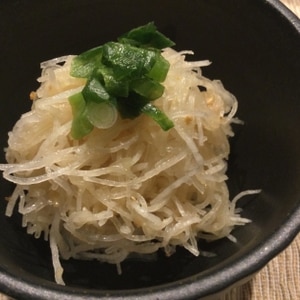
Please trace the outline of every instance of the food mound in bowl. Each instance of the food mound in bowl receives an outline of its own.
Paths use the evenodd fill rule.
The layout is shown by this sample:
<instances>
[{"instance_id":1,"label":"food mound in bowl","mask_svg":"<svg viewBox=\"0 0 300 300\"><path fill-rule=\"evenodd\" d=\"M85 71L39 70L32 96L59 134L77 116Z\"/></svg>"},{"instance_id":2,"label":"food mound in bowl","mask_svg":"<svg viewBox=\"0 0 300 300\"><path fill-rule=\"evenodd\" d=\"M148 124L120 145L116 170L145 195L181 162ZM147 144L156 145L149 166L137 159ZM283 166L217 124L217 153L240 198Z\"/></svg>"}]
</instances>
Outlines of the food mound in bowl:
<instances>
[{"instance_id":1,"label":"food mound in bowl","mask_svg":"<svg viewBox=\"0 0 300 300\"><path fill-rule=\"evenodd\" d=\"M40 86L36 91L31 93L32 107L30 111L22 115L10 133L6 152L7 164L0 165L4 177L17 185L8 202L6 214L11 217L15 205L19 202L19 211L23 216L23 225L30 234L50 241L56 283L64 284L60 258L91 259L116 264L121 273L120 263L130 255L144 255L153 253L162 248L168 256L175 252L177 246L182 246L195 255L200 255L197 239L213 240L227 237L234 241L231 231L237 225L243 225L250 221L240 216L240 210L236 209L236 201L244 195L259 192L251 190L243 192L230 201L226 180L227 159L230 152L228 138L233 136L232 123L242 123L234 117L238 105L235 97L225 89L219 80L210 80L202 75L201 68L210 65L209 61L187 61L185 56L192 55L192 51L177 51L171 48L175 44L157 30L153 22L134 29L120 37L117 42L110 42L77 55L70 55L42 62L42 74L38 79Z\"/></svg>"}]
</instances>

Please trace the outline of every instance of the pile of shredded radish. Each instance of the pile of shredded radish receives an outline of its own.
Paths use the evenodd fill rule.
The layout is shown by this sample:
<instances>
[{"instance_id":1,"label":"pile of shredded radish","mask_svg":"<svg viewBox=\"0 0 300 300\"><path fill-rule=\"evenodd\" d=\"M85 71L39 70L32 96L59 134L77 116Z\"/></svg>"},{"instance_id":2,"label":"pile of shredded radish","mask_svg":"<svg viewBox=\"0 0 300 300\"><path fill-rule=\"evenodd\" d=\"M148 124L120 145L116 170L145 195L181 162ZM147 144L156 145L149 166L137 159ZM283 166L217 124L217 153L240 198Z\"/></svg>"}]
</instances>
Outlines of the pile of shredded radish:
<instances>
[{"instance_id":1,"label":"pile of shredded radish","mask_svg":"<svg viewBox=\"0 0 300 300\"><path fill-rule=\"evenodd\" d=\"M23 217L23 226L38 239L41 235L50 242L56 283L64 284L60 258L92 259L115 264L120 268L120 264L129 254L151 254L162 248L170 256L179 245L196 255L201 253L197 244L198 239L214 240L227 237L234 241L231 231L237 225L243 225L250 221L240 216L240 212L235 206L238 199L243 195L259 192L251 190L242 193L230 202L226 181L227 159L230 151L228 137L233 136L231 124L238 121L234 116L237 110L237 99L225 89L220 81L206 79L201 72L201 67L209 65L209 61L187 62L185 58L191 51L178 52L167 47L162 54L170 63L170 70L164 83L165 93L154 103L175 123L175 127L165 132L151 119L144 115L132 120L118 118L115 124L107 129L95 129L86 137L79 141L71 138L72 111L68 100L69 96L82 90L86 80L69 77L72 55L43 62L39 89L31 95L33 102L31 111L23 114L10 133L6 152L7 164L0 164L4 177L17 185L8 202L6 213L10 217L16 204Z\"/></svg>"}]
</instances>

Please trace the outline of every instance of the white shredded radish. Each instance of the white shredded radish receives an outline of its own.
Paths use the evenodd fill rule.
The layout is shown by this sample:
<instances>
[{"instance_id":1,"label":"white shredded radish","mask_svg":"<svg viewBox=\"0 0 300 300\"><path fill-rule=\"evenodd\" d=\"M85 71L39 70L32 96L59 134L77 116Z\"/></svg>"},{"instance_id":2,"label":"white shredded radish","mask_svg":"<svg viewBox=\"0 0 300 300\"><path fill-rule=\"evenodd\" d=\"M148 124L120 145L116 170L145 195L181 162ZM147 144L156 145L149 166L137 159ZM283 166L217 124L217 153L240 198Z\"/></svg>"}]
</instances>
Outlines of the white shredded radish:
<instances>
[{"instance_id":1,"label":"white shredded radish","mask_svg":"<svg viewBox=\"0 0 300 300\"><path fill-rule=\"evenodd\" d=\"M145 114L131 121L116 116L115 111L106 110L104 123L116 123L107 129L95 128L84 140L78 141L71 138L72 111L67 97L82 90L86 80L71 77L69 73L73 56L60 57L41 63L42 73L38 80L41 84L35 95L31 111L23 115L10 133L6 153L7 164L0 164L4 178L16 184L16 188L9 200L6 213L10 217L19 198L19 211L23 216L23 223L29 233L50 241L56 283L64 284L60 258L94 259L115 264L120 273L120 264L130 253L149 254L163 248L168 256L175 252L177 246L182 246L195 255L213 256L198 248L198 238L213 240L226 237L235 242L231 232L234 226L249 223L248 219L241 217L240 210L236 209L236 201L243 196L259 192L259 190L242 192L231 202L226 182L227 159L230 151L228 137L234 135L230 124L241 122L234 117L238 106L236 98L224 88L220 80L210 80L202 75L201 67L209 65L209 61L186 62L185 55L193 55L192 51L178 52L167 47L162 54L170 63L170 69L164 83L165 93L154 103L175 123L175 127L165 132Z\"/></svg>"}]
</instances>

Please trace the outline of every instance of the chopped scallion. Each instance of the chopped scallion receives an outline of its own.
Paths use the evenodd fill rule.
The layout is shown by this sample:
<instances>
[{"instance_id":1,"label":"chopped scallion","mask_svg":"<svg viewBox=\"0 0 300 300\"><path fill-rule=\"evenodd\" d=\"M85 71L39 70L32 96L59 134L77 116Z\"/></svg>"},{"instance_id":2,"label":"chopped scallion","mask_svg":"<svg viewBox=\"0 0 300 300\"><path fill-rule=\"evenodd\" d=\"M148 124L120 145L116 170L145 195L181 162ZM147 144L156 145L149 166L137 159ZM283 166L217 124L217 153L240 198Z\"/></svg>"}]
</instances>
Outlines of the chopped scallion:
<instances>
[{"instance_id":1,"label":"chopped scallion","mask_svg":"<svg viewBox=\"0 0 300 300\"><path fill-rule=\"evenodd\" d=\"M100 128L107 128L113 125L117 118L117 111L124 118L134 119L143 113L147 115L160 125L163 130L167 130L174 126L173 122L160 110L151 103L164 94L164 87L162 84L166 77L170 66L168 61L161 55L161 49L165 47L170 47L174 45L172 41L158 31L153 23L149 23L145 25L134 29L119 38L117 42L109 42L103 45L84 52L73 59L70 73L72 77L86 78L87 81L81 93L71 96L69 100L72 107L73 119L71 134L74 139L79 139L90 133L94 126Z\"/></svg>"},{"instance_id":2,"label":"chopped scallion","mask_svg":"<svg viewBox=\"0 0 300 300\"><path fill-rule=\"evenodd\" d=\"M111 127L116 122L118 115L118 113L116 107L110 103L106 103L104 102L100 103L90 102L87 105L87 117L90 122L96 127L100 129L103 129Z\"/></svg>"},{"instance_id":3,"label":"chopped scallion","mask_svg":"<svg viewBox=\"0 0 300 300\"><path fill-rule=\"evenodd\" d=\"M85 100L82 95L82 93L78 93L69 97L69 102L71 106L73 114L73 120L71 130L71 134L74 139L81 139L92 131L94 126L91 124L87 117L86 101Z\"/></svg>"}]
</instances>

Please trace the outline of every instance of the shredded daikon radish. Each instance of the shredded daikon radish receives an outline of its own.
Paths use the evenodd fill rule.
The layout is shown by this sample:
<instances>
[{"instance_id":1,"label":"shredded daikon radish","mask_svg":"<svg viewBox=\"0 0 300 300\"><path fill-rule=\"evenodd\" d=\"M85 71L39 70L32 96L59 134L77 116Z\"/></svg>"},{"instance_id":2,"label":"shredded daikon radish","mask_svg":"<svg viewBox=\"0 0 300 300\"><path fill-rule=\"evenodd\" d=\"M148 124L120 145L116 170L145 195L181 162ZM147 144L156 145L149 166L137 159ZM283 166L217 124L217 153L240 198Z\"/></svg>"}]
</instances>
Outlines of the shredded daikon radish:
<instances>
[{"instance_id":1,"label":"shredded daikon radish","mask_svg":"<svg viewBox=\"0 0 300 300\"><path fill-rule=\"evenodd\" d=\"M62 268L59 258L95 259L115 264L120 271L120 264L130 253L149 254L163 248L167 255L171 255L177 246L182 246L195 255L201 253L197 243L198 238L213 240L225 237L235 240L231 233L234 226L246 224L249 220L240 216L240 211L236 209L237 196L231 203L226 182L227 159L230 151L228 137L234 135L230 124L240 121L234 117L238 106L236 98L224 88L220 81L203 77L200 67L210 65L209 61L187 62L184 56L194 54L190 51L179 52L168 48L163 50L163 55L170 63L170 69L164 83L165 93L155 103L175 124L174 128L164 132L155 122L144 115L132 120L118 118L114 126L106 129L95 129L81 141L72 139L70 135L72 112L67 98L83 88L85 80L71 77L69 73L73 56L58 58L42 63L42 74L38 80L41 84L34 99L31 111L23 115L9 134L8 147L6 151L7 164L0 165L4 178L17 184L16 188L8 203L6 214L10 217L19 197L19 211L23 216L23 226L36 237L43 235L45 239L50 241L56 282L64 285ZM249 191L240 195L252 194L260 191ZM202 252L207 256L213 255Z\"/></svg>"}]
</instances>

